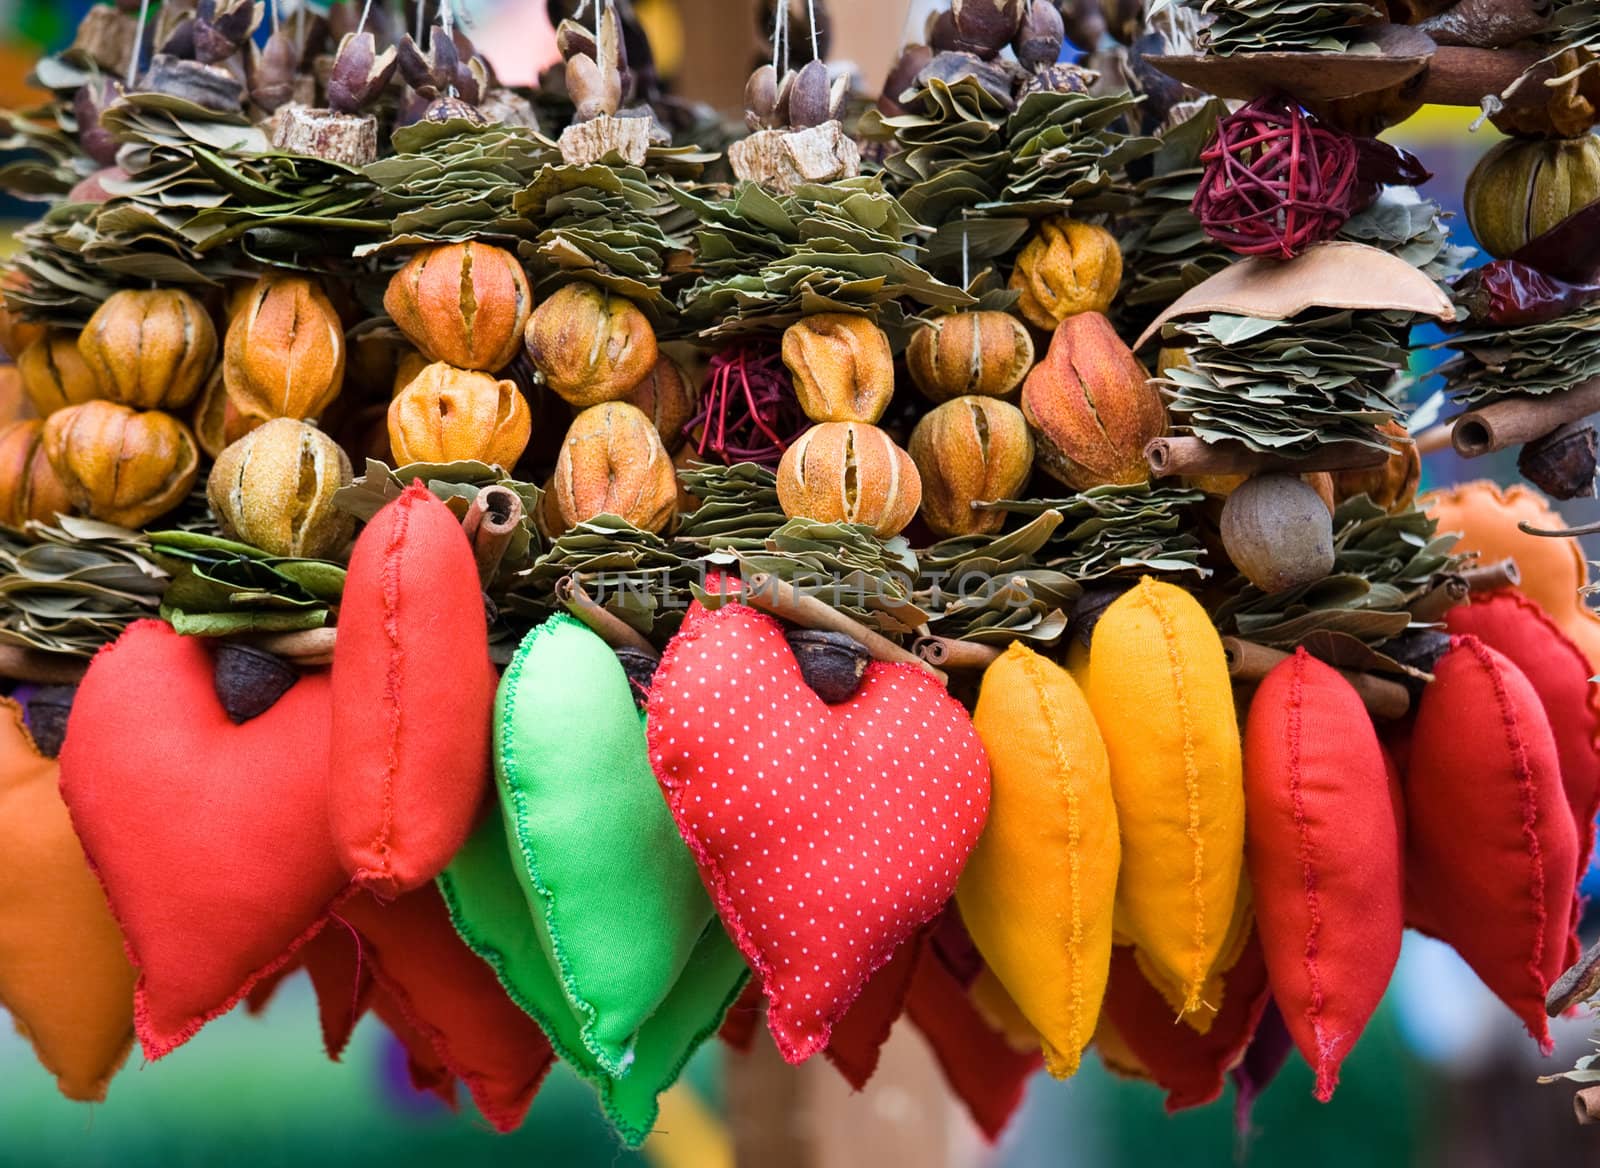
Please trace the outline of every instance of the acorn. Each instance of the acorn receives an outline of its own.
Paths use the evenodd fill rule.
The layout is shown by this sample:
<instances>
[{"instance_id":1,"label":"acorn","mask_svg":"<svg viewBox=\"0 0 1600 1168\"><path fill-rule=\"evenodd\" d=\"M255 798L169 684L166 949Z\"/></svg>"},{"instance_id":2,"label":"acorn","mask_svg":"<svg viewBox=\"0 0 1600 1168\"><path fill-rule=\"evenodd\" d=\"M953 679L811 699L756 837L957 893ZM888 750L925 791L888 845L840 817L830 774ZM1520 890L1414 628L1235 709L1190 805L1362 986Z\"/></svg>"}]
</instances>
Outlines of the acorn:
<instances>
[{"instance_id":1,"label":"acorn","mask_svg":"<svg viewBox=\"0 0 1600 1168\"><path fill-rule=\"evenodd\" d=\"M1274 593L1316 582L1334 570L1333 520L1317 491L1294 474L1270 473L1255 476L1229 494L1221 515L1221 533L1224 547L1233 563L1252 584L1266 592Z\"/></svg>"}]
</instances>

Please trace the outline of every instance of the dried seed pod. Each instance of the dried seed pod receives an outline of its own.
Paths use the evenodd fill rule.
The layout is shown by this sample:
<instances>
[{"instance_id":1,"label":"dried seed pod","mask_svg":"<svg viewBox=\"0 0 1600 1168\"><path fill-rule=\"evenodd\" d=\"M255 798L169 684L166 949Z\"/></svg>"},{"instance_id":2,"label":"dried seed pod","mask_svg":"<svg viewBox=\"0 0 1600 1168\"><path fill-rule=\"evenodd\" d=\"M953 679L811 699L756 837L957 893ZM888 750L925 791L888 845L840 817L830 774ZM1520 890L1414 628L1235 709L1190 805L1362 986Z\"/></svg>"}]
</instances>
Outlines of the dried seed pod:
<instances>
[{"instance_id":1,"label":"dried seed pod","mask_svg":"<svg viewBox=\"0 0 1600 1168\"><path fill-rule=\"evenodd\" d=\"M79 351L77 335L62 330L53 329L22 352L16 359L24 390L35 412L43 418L56 410L101 397L101 389L95 376Z\"/></svg>"},{"instance_id":2,"label":"dried seed pod","mask_svg":"<svg viewBox=\"0 0 1600 1168\"><path fill-rule=\"evenodd\" d=\"M991 397L966 396L947 401L927 414L917 425L910 438L909 453L919 472L922 488L921 514L931 530L942 537L998 533L1005 519L1004 512L975 509L972 504L1016 497L1031 476L1035 446L1023 414L1014 406Z\"/></svg>"},{"instance_id":3,"label":"dried seed pod","mask_svg":"<svg viewBox=\"0 0 1600 1168\"><path fill-rule=\"evenodd\" d=\"M935 404L968 394L1005 398L1016 390L1034 364L1035 349L1029 332L1013 315L997 311L973 311L946 315L920 327L913 335L906 355L907 367L915 384Z\"/></svg>"},{"instance_id":4,"label":"dried seed pod","mask_svg":"<svg viewBox=\"0 0 1600 1168\"><path fill-rule=\"evenodd\" d=\"M899 116L908 112L908 107L903 104L903 98L916 91L916 79L932 60L933 50L926 45L912 44L906 46L896 63L890 70L876 104L879 111L887 116Z\"/></svg>"},{"instance_id":5,"label":"dried seed pod","mask_svg":"<svg viewBox=\"0 0 1600 1168\"><path fill-rule=\"evenodd\" d=\"M676 511L677 483L673 465L652 423L638 408L623 402L607 402L588 408L577 416L565 437L554 474L553 488L561 520L568 527L603 514L616 515L644 530L659 532L665 529Z\"/></svg>"},{"instance_id":6,"label":"dried seed pod","mask_svg":"<svg viewBox=\"0 0 1600 1168\"><path fill-rule=\"evenodd\" d=\"M585 55L594 60L598 60L598 47L593 30L588 24L572 19L563 19L556 31L557 50L563 61L569 61L577 55Z\"/></svg>"},{"instance_id":7,"label":"dried seed pod","mask_svg":"<svg viewBox=\"0 0 1600 1168\"><path fill-rule=\"evenodd\" d=\"M315 420L332 402L342 389L346 352L344 332L339 316L321 287L310 278L296 275L265 275L257 281L228 326L223 363L226 389L238 410L258 418L286 417Z\"/></svg>"},{"instance_id":8,"label":"dried seed pod","mask_svg":"<svg viewBox=\"0 0 1600 1168\"><path fill-rule=\"evenodd\" d=\"M965 44L976 46L978 51L987 57L994 57L1016 37L1026 8L1026 0L952 0L951 15L957 34Z\"/></svg>"},{"instance_id":9,"label":"dried seed pod","mask_svg":"<svg viewBox=\"0 0 1600 1168\"><path fill-rule=\"evenodd\" d=\"M426 367L389 405L388 430L394 456L399 465L474 460L508 469L514 467L531 437L532 418L528 403L511 380L498 380L485 373L458 369L442 362Z\"/></svg>"},{"instance_id":10,"label":"dried seed pod","mask_svg":"<svg viewBox=\"0 0 1600 1168\"><path fill-rule=\"evenodd\" d=\"M243 81L225 67L157 53L139 82L137 90L162 94L194 103L212 111L230 114L238 114L245 95Z\"/></svg>"},{"instance_id":11,"label":"dried seed pod","mask_svg":"<svg viewBox=\"0 0 1600 1168\"><path fill-rule=\"evenodd\" d=\"M446 36L441 25L436 24L429 31L427 52L423 52L410 34L402 38L396 47L398 69L407 84L421 95L430 99L448 94L458 79L460 60L458 49L452 38Z\"/></svg>"},{"instance_id":12,"label":"dried seed pod","mask_svg":"<svg viewBox=\"0 0 1600 1168\"><path fill-rule=\"evenodd\" d=\"M1024 67L1032 69L1052 65L1058 60L1065 38L1065 26L1060 12L1051 0L1031 0L1012 46L1018 60Z\"/></svg>"},{"instance_id":13,"label":"dried seed pod","mask_svg":"<svg viewBox=\"0 0 1600 1168\"><path fill-rule=\"evenodd\" d=\"M392 81L398 66L398 52L392 45L379 54L375 37L370 32L345 36L334 59L327 86L329 107L347 114L359 113L378 98Z\"/></svg>"},{"instance_id":14,"label":"dried seed pod","mask_svg":"<svg viewBox=\"0 0 1600 1168\"><path fill-rule=\"evenodd\" d=\"M418 252L390 281L384 299L385 308L404 334L432 361L441 361L466 369L495 372L510 364L518 354L531 309L531 294L520 260L504 249L471 241L432 247Z\"/></svg>"},{"instance_id":15,"label":"dried seed pod","mask_svg":"<svg viewBox=\"0 0 1600 1168\"><path fill-rule=\"evenodd\" d=\"M1519 454L1518 469L1523 476L1551 497L1561 500L1595 496L1597 457L1597 437L1595 427L1580 420L1567 423L1552 433L1526 444Z\"/></svg>"},{"instance_id":16,"label":"dried seed pod","mask_svg":"<svg viewBox=\"0 0 1600 1168\"><path fill-rule=\"evenodd\" d=\"M325 558L335 555L354 536L354 518L334 505L334 494L353 479L352 463L333 440L311 424L284 418L270 420L221 452L209 476L206 491L209 505L225 534L275 556Z\"/></svg>"},{"instance_id":17,"label":"dried seed pod","mask_svg":"<svg viewBox=\"0 0 1600 1168\"><path fill-rule=\"evenodd\" d=\"M44 448L50 463L76 509L93 518L136 530L182 503L197 478L199 451L188 428L171 415L158 411L136 411L124 405L106 401L92 401L55 412L44 424Z\"/></svg>"},{"instance_id":18,"label":"dried seed pod","mask_svg":"<svg viewBox=\"0 0 1600 1168\"><path fill-rule=\"evenodd\" d=\"M266 419L244 413L235 404L226 389L223 371L220 365L214 370L196 404L192 417L193 430L200 446L206 455L214 459L227 447L243 438Z\"/></svg>"},{"instance_id":19,"label":"dried seed pod","mask_svg":"<svg viewBox=\"0 0 1600 1168\"><path fill-rule=\"evenodd\" d=\"M1101 485L1142 483L1149 479L1144 453L1145 444L1167 431L1167 415L1162 400L1139 361L1101 313L1089 312L1069 317L1057 327L1045 358L1026 378L1021 397L1022 409L1037 438L1039 463L1048 474L1079 491Z\"/></svg>"},{"instance_id":20,"label":"dried seed pod","mask_svg":"<svg viewBox=\"0 0 1600 1168\"><path fill-rule=\"evenodd\" d=\"M103 303L91 318L78 339L79 350L107 399L139 409L179 408L193 401L209 376L217 353L216 329L203 305L186 291L158 290L120 290Z\"/></svg>"},{"instance_id":21,"label":"dried seed pod","mask_svg":"<svg viewBox=\"0 0 1600 1168\"><path fill-rule=\"evenodd\" d=\"M1262 474L1251 479L1230 493L1221 516L1221 533L1224 547L1233 563L1251 583L1270 594L1323 579L1334 567L1332 517L1316 491L1296 476L1287 474Z\"/></svg>"},{"instance_id":22,"label":"dried seed pod","mask_svg":"<svg viewBox=\"0 0 1600 1168\"><path fill-rule=\"evenodd\" d=\"M1394 513L1410 507L1419 486L1421 470L1421 457L1405 426L1392 420L1378 428L1393 441L1394 452L1384 464L1373 469L1336 471L1331 478L1335 499L1340 501L1362 494L1368 495L1374 503Z\"/></svg>"},{"instance_id":23,"label":"dried seed pod","mask_svg":"<svg viewBox=\"0 0 1600 1168\"><path fill-rule=\"evenodd\" d=\"M663 352L653 368L622 400L637 407L652 421L668 452L676 452L686 440L685 429L698 409L698 393L695 385L680 365Z\"/></svg>"},{"instance_id":24,"label":"dried seed pod","mask_svg":"<svg viewBox=\"0 0 1600 1168\"><path fill-rule=\"evenodd\" d=\"M898 533L913 519L922 500L921 479L909 454L895 445L883 430L863 422L820 423L804 433L785 453L778 469L778 494L785 514L825 522L864 524L884 538Z\"/></svg>"},{"instance_id":25,"label":"dried seed pod","mask_svg":"<svg viewBox=\"0 0 1600 1168\"><path fill-rule=\"evenodd\" d=\"M0 424L0 526L19 530L29 521L53 523L58 513L70 514L73 510L72 502L65 488L49 462L43 444L44 421L37 419L27 419Z\"/></svg>"},{"instance_id":26,"label":"dried seed pod","mask_svg":"<svg viewBox=\"0 0 1600 1168\"><path fill-rule=\"evenodd\" d=\"M110 76L99 75L80 87L75 95L73 105L79 143L85 153L102 167L114 165L120 144L114 135L101 124L101 113L124 94L123 84Z\"/></svg>"},{"instance_id":27,"label":"dried seed pod","mask_svg":"<svg viewBox=\"0 0 1600 1168\"><path fill-rule=\"evenodd\" d=\"M778 96L778 82L776 72L771 64L764 64L753 71L747 82L744 93L744 100L746 124L751 131L775 127Z\"/></svg>"},{"instance_id":28,"label":"dried seed pod","mask_svg":"<svg viewBox=\"0 0 1600 1168\"><path fill-rule=\"evenodd\" d=\"M1009 286L1020 294L1017 307L1032 325L1048 330L1078 312L1107 312L1119 288L1122 276L1122 257L1116 238L1105 228L1063 217L1046 220L1019 255Z\"/></svg>"},{"instance_id":29,"label":"dried seed pod","mask_svg":"<svg viewBox=\"0 0 1600 1168\"><path fill-rule=\"evenodd\" d=\"M1471 231L1482 248L1495 258L1505 258L1576 211L1600 199L1600 136L1586 134L1573 139L1537 139L1509 138L1496 144L1479 160L1468 179L1464 194L1464 206Z\"/></svg>"},{"instance_id":30,"label":"dried seed pod","mask_svg":"<svg viewBox=\"0 0 1600 1168\"><path fill-rule=\"evenodd\" d=\"M302 54L299 44L287 29L281 28L271 34L261 52L250 59L249 78L249 89L251 100L256 106L270 113L276 111L293 99Z\"/></svg>"},{"instance_id":31,"label":"dried seed pod","mask_svg":"<svg viewBox=\"0 0 1600 1168\"><path fill-rule=\"evenodd\" d=\"M859 688L871 656L863 645L845 634L823 630L787 628L785 636L807 685L827 704L837 704L846 700Z\"/></svg>"},{"instance_id":32,"label":"dried seed pod","mask_svg":"<svg viewBox=\"0 0 1600 1168\"><path fill-rule=\"evenodd\" d=\"M525 341L528 355L552 391L579 409L624 397L654 366L659 355L654 331L642 311L629 300L581 281L564 286L534 309L526 328Z\"/></svg>"},{"instance_id":33,"label":"dried seed pod","mask_svg":"<svg viewBox=\"0 0 1600 1168\"><path fill-rule=\"evenodd\" d=\"M235 725L242 724L266 712L299 680L299 672L293 665L272 653L237 641L220 641L215 651L213 662L213 688L224 711Z\"/></svg>"},{"instance_id":34,"label":"dried seed pod","mask_svg":"<svg viewBox=\"0 0 1600 1168\"><path fill-rule=\"evenodd\" d=\"M262 10L254 0L198 0L194 18L193 31L195 59L206 64L220 63L235 55L252 36L262 17Z\"/></svg>"},{"instance_id":35,"label":"dried seed pod","mask_svg":"<svg viewBox=\"0 0 1600 1168\"><path fill-rule=\"evenodd\" d=\"M821 125L831 118L830 86L827 67L820 60L811 60L798 71L789 96L788 125L797 130Z\"/></svg>"},{"instance_id":36,"label":"dried seed pod","mask_svg":"<svg viewBox=\"0 0 1600 1168\"><path fill-rule=\"evenodd\" d=\"M782 341L782 359L793 377L796 396L806 416L815 422L876 422L885 413L894 389L893 355L888 337L870 318L853 314L824 313L808 316L786 329Z\"/></svg>"}]
</instances>

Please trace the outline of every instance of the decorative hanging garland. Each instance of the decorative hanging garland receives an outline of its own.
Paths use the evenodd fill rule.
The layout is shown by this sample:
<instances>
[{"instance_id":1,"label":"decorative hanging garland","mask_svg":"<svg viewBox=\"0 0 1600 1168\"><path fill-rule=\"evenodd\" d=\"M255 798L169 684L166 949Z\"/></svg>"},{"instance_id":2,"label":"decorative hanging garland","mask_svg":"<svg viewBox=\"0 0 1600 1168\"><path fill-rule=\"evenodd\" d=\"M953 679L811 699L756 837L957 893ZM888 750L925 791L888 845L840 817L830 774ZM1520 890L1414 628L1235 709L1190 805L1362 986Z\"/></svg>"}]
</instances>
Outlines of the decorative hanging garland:
<instances>
[{"instance_id":1,"label":"decorative hanging garland","mask_svg":"<svg viewBox=\"0 0 1600 1168\"><path fill-rule=\"evenodd\" d=\"M1294 1046L1329 1099L1412 926L1451 943L1543 1046L1547 1021L1597 984L1574 933L1597 813L1597 637L1581 550L1531 491L1472 485L1423 501L1402 383L1416 323L1447 324L1453 440L1465 454L1523 444L1527 477L1561 498L1592 489L1596 256L1591 21L1575 10L1527 27L1422 5L1393 11L1246 0L1158 5L1111 26L1045 0L953 0L905 50L872 110L828 64L826 6L773 3L741 130L664 93L628 8L598 1L559 24L561 63L528 92L500 87L451 3L272 7L212 0L93 8L70 50L37 66L49 105L4 120L29 157L0 168L6 188L52 202L4 273L0 347L0 521L0 822L14 895L0 914L0 994L70 1098L100 1099L135 1038L155 1061L242 1000L261 1013L284 976L308 972L335 1058L361 1014L373 1012L406 1049L414 1083L451 1101L460 1082L498 1130L516 1128L556 1058L575 1068L629 1146L643 1142L687 1059L715 1034L746 1049L762 1019L789 1062L825 1055L858 1090L902 1013L926 1036L951 1088L990 1139L1003 1131L1035 1069L1070 1077L1088 1053L1163 1090L1170 1110L1212 1102L1233 1074L1243 1115ZM1486 155L1467 188L1468 219L1495 262L1466 277L1419 164L1369 137L1423 100L1479 101L1516 138Z\"/></svg>"}]
</instances>

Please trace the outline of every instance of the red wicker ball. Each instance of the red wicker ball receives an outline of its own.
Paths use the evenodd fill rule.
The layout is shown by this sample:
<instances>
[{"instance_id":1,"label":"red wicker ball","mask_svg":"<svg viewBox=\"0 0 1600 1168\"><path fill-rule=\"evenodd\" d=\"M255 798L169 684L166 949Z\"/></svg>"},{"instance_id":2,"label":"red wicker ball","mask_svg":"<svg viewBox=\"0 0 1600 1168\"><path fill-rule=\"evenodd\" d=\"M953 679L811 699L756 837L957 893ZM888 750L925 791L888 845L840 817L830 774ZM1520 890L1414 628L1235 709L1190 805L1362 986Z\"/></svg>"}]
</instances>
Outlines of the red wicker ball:
<instances>
[{"instance_id":1,"label":"red wicker ball","mask_svg":"<svg viewBox=\"0 0 1600 1168\"><path fill-rule=\"evenodd\" d=\"M1216 135L1199 157L1206 167L1191 207L1208 236L1240 255L1269 255L1290 259L1311 245L1334 236L1364 200L1364 188L1358 177L1359 143L1355 137L1323 126L1291 98L1274 94L1257 99L1218 120Z\"/></svg>"}]
</instances>

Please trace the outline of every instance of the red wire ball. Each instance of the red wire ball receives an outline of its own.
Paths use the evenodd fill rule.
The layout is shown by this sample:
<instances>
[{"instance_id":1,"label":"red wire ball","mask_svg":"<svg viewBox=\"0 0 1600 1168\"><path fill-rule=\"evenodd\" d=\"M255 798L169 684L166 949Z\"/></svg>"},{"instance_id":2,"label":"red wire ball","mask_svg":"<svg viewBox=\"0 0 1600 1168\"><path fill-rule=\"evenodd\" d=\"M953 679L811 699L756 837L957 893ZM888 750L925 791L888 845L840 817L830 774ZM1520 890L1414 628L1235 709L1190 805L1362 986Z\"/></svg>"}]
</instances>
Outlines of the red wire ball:
<instances>
[{"instance_id":1,"label":"red wire ball","mask_svg":"<svg viewBox=\"0 0 1600 1168\"><path fill-rule=\"evenodd\" d=\"M1358 176L1359 146L1356 137L1323 127L1292 99L1276 94L1259 98L1218 120L1216 135L1199 157L1206 166L1191 208L1208 236L1238 254L1291 258L1313 244L1332 238L1359 208L1366 193Z\"/></svg>"},{"instance_id":2,"label":"red wire ball","mask_svg":"<svg viewBox=\"0 0 1600 1168\"><path fill-rule=\"evenodd\" d=\"M699 411L683 428L698 456L729 464L752 462L775 468L789 446L811 425L799 405L791 377L775 344L750 343L737 345L710 358Z\"/></svg>"}]
</instances>

